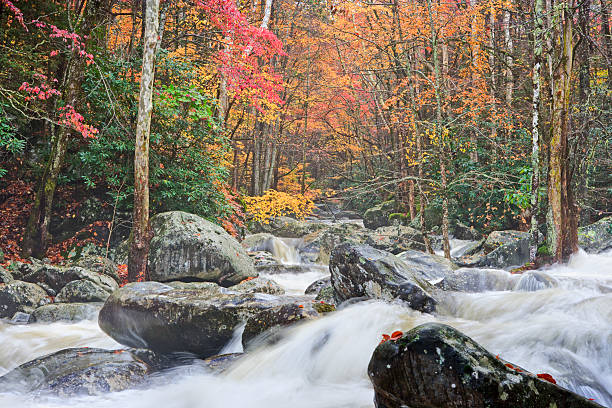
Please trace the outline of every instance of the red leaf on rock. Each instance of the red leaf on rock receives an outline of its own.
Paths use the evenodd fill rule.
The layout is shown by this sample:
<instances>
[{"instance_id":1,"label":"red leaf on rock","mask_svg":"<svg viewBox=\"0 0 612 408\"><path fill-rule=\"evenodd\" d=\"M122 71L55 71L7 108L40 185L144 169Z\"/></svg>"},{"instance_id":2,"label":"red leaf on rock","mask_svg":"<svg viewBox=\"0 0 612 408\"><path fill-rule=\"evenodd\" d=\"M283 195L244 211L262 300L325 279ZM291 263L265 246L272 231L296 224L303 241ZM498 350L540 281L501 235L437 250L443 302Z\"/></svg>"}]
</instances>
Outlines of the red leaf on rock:
<instances>
[{"instance_id":1,"label":"red leaf on rock","mask_svg":"<svg viewBox=\"0 0 612 408\"><path fill-rule=\"evenodd\" d=\"M403 332L401 331L395 331L391 334L390 339L394 341L398 340L403 336Z\"/></svg>"},{"instance_id":2,"label":"red leaf on rock","mask_svg":"<svg viewBox=\"0 0 612 408\"><path fill-rule=\"evenodd\" d=\"M551 383L556 384L556 381L550 374L546 373L541 373L537 374L537 377L543 380L547 381Z\"/></svg>"}]
</instances>

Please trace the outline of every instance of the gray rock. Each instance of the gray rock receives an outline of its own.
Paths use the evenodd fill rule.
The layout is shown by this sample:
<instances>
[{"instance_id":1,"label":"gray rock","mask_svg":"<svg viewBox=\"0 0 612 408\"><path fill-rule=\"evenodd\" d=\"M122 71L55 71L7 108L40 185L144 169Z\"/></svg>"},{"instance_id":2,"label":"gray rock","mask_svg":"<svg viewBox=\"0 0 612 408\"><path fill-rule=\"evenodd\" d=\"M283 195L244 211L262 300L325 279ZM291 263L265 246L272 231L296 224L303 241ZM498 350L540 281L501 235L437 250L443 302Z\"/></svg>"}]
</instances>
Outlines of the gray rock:
<instances>
[{"instance_id":1,"label":"gray rock","mask_svg":"<svg viewBox=\"0 0 612 408\"><path fill-rule=\"evenodd\" d=\"M120 279L117 270L118 267L116 263L109 259L103 256L89 255L80 258L74 265L97 273L106 275L112 278L119 283Z\"/></svg>"},{"instance_id":2,"label":"gray rock","mask_svg":"<svg viewBox=\"0 0 612 408\"><path fill-rule=\"evenodd\" d=\"M44 290L37 285L32 283L20 281L14 281L6 285L0 285L0 318L12 318L18 312L30 313L38 307L51 301Z\"/></svg>"},{"instance_id":3,"label":"gray rock","mask_svg":"<svg viewBox=\"0 0 612 408\"><path fill-rule=\"evenodd\" d=\"M529 256L530 234L526 232L514 231L511 230L507 231L494 231L489 235L484 243L481 251L475 254L467 254L457 259L456 263L461 266L476 267L506 268L523 265L529 261Z\"/></svg>"},{"instance_id":4,"label":"gray rock","mask_svg":"<svg viewBox=\"0 0 612 408\"><path fill-rule=\"evenodd\" d=\"M352 298L363 297L390 300L399 299L405 302L413 309L425 312L433 312L436 302L430 293L435 289L427 282L426 277L393 255L366 245L354 245L346 243L338 246L333 250L330 264L331 280L337 300L342 301Z\"/></svg>"},{"instance_id":5,"label":"gray rock","mask_svg":"<svg viewBox=\"0 0 612 408\"><path fill-rule=\"evenodd\" d=\"M368 367L368 374L374 386L376 408L404 408L459 407L482 408L489 407L510 408L528 406L532 408L592 408L601 406L585 398L544 380L509 363L513 368L506 367L506 362L497 358L471 339L450 326L434 323L429 323L417 327L404 334L399 340L384 342L375 349Z\"/></svg>"},{"instance_id":6,"label":"gray rock","mask_svg":"<svg viewBox=\"0 0 612 408\"><path fill-rule=\"evenodd\" d=\"M149 257L149 274L151 280L165 282L176 280L194 280L215 282L223 286L230 286L236 284L249 277L257 276L252 261L238 242L220 227L198 216L179 211L173 211L156 215L151 220L151 225L155 235L151 242Z\"/></svg>"},{"instance_id":7,"label":"gray rock","mask_svg":"<svg viewBox=\"0 0 612 408\"><path fill-rule=\"evenodd\" d=\"M23 280L32 283L43 283L47 285L57 292L60 292L63 287L70 282L78 280L87 280L99 286L105 290L111 292L119 287L117 283L113 278L106 275L75 266L67 268L58 267L49 265L45 265L40 268L24 276Z\"/></svg>"},{"instance_id":8,"label":"gray rock","mask_svg":"<svg viewBox=\"0 0 612 408\"><path fill-rule=\"evenodd\" d=\"M27 313L21 312L16 312L11 319L9 323L19 325L30 323L29 322L31 315Z\"/></svg>"},{"instance_id":9,"label":"gray rock","mask_svg":"<svg viewBox=\"0 0 612 408\"><path fill-rule=\"evenodd\" d=\"M29 319L29 323L43 322L46 323L60 321L71 321L90 320L95 318L102 306L102 303L53 303L51 304L43 305L33 311Z\"/></svg>"},{"instance_id":10,"label":"gray rock","mask_svg":"<svg viewBox=\"0 0 612 408\"><path fill-rule=\"evenodd\" d=\"M63 287L56 297L56 302L104 302L110 295L110 293L101 287L90 281L84 279L70 282Z\"/></svg>"},{"instance_id":11,"label":"gray rock","mask_svg":"<svg viewBox=\"0 0 612 408\"><path fill-rule=\"evenodd\" d=\"M418 270L420 274L429 280L435 280L443 278L457 269L457 266L452 262L441 256L413 250L407 250L397 255L397 257L413 269Z\"/></svg>"},{"instance_id":12,"label":"gray rock","mask_svg":"<svg viewBox=\"0 0 612 408\"><path fill-rule=\"evenodd\" d=\"M96 395L125 390L142 382L149 373L153 371L151 365L146 363L139 355L127 350L119 350L115 351L90 348L72 348L59 351L25 363L0 378L0 384L3 391L39 392L44 391L66 396L83 394L90 395Z\"/></svg>"},{"instance_id":13,"label":"gray rock","mask_svg":"<svg viewBox=\"0 0 612 408\"><path fill-rule=\"evenodd\" d=\"M437 286L445 290L465 292L474 292L497 291L512 290L517 282L518 276L514 275L502 270L494 269L468 268L460 268L452 273L448 274Z\"/></svg>"},{"instance_id":14,"label":"gray rock","mask_svg":"<svg viewBox=\"0 0 612 408\"><path fill-rule=\"evenodd\" d=\"M608 216L590 225L578 229L578 236L579 246L587 252L592 253L599 253L612 248L612 216Z\"/></svg>"},{"instance_id":15,"label":"gray rock","mask_svg":"<svg viewBox=\"0 0 612 408\"><path fill-rule=\"evenodd\" d=\"M244 293L265 293L269 294L280 295L285 294L284 289L277 283L273 280L261 277L257 277L257 278L246 280L236 285L230 287L229 289Z\"/></svg>"},{"instance_id":16,"label":"gray rock","mask_svg":"<svg viewBox=\"0 0 612 408\"><path fill-rule=\"evenodd\" d=\"M2 267L0 267L0 284L8 284L14 281L13 275L8 271Z\"/></svg>"},{"instance_id":17,"label":"gray rock","mask_svg":"<svg viewBox=\"0 0 612 408\"><path fill-rule=\"evenodd\" d=\"M202 357L218 354L225 344L232 338L235 327L260 311L284 304L295 303L296 298L258 293L242 293L230 290L213 283L201 282L190 283L172 282L171 286L156 282L130 283L114 292L108 299L99 314L99 324L103 331L120 343L133 347L144 347L161 352L187 351Z\"/></svg>"},{"instance_id":18,"label":"gray rock","mask_svg":"<svg viewBox=\"0 0 612 408\"><path fill-rule=\"evenodd\" d=\"M522 274L517 284L516 285L515 290L526 291L536 291L556 287L560 284L555 278L551 276L546 273L539 271L529 271Z\"/></svg>"},{"instance_id":19,"label":"gray rock","mask_svg":"<svg viewBox=\"0 0 612 408\"><path fill-rule=\"evenodd\" d=\"M474 228L474 226L468 226L457 220L452 227L452 233L455 238L463 240L467 240L478 241L483 239L483 234Z\"/></svg>"},{"instance_id":20,"label":"gray rock","mask_svg":"<svg viewBox=\"0 0 612 408\"><path fill-rule=\"evenodd\" d=\"M248 255L252 258L255 268L264 267L278 265L279 261L268 251L254 251L252 252L248 252Z\"/></svg>"},{"instance_id":21,"label":"gray rock","mask_svg":"<svg viewBox=\"0 0 612 408\"><path fill-rule=\"evenodd\" d=\"M258 233L256 234L247 235L241 243L244 248L249 252L266 251L273 254L272 242L275 238L275 236L269 233Z\"/></svg>"},{"instance_id":22,"label":"gray rock","mask_svg":"<svg viewBox=\"0 0 612 408\"><path fill-rule=\"evenodd\" d=\"M390 225L389 222L389 215L395 212L395 203L392 199L391 201L387 201L377 205L365 211L363 218L363 222L365 227L369 229L377 229L377 228Z\"/></svg>"},{"instance_id":23,"label":"gray rock","mask_svg":"<svg viewBox=\"0 0 612 408\"><path fill-rule=\"evenodd\" d=\"M423 251L426 249L425 246L423 236L420 231L417 230L408 226L398 225L394 226L386 226L377 228L374 232L368 233L365 243L375 248L380 249L395 254L411 249L415 249Z\"/></svg>"},{"instance_id":24,"label":"gray rock","mask_svg":"<svg viewBox=\"0 0 612 408\"><path fill-rule=\"evenodd\" d=\"M319 279L308 286L305 291L305 294L310 295L318 295L318 294L322 289L327 287L331 287L331 276L330 276Z\"/></svg>"},{"instance_id":25,"label":"gray rock","mask_svg":"<svg viewBox=\"0 0 612 408\"><path fill-rule=\"evenodd\" d=\"M319 302L323 302L330 305L335 305L339 303L336 298L333 286L331 286L331 282L330 281L330 286L322 288L318 293L315 298L315 301Z\"/></svg>"},{"instance_id":26,"label":"gray rock","mask_svg":"<svg viewBox=\"0 0 612 408\"><path fill-rule=\"evenodd\" d=\"M324 230L314 233L308 235L303 238L304 243L299 249L300 257L313 263L328 264L332 250L338 245L344 242L348 242L358 244L364 244L368 238L369 231L358 224L350 223L335 224Z\"/></svg>"}]
</instances>

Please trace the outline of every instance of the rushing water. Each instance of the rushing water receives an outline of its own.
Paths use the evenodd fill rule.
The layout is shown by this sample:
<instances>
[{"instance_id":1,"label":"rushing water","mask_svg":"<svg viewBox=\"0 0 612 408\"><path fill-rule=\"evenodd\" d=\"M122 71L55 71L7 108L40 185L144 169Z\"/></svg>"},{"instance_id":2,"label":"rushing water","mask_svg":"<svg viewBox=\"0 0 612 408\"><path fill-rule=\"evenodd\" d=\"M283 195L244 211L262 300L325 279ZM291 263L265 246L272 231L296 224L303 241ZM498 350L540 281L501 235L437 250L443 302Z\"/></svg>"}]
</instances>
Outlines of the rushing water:
<instances>
[{"instance_id":1,"label":"rushing water","mask_svg":"<svg viewBox=\"0 0 612 408\"><path fill-rule=\"evenodd\" d=\"M366 368L372 352L380 340L380 335L397 329L405 331L423 322L438 321L457 327L494 353L535 373L546 372L552 374L559 384L612 408L612 252L601 255L576 254L568 265L553 267L540 271L553 282L553 288L530 291L538 286L505 272L494 272L494 279L504 280L511 290L476 293L447 293L436 315L423 314L398 305L372 301L355 304L322 318L286 329L284 340L271 346L254 350L223 375L213 376L197 364L158 374L145 388L91 397L77 397L67 400L49 396L36 396L0 393L0 407L63 408L68 407L109 408L121 407L208 408L248 407L257 408L291 407L298 408L372 408L373 391L366 374ZM0 374L25 361L65 347L86 346L113 348L120 346L104 335L92 320L78 323L16 326L0 323ZM278 283L295 292L307 282L303 274L286 274ZM235 337L225 350L239 350L240 328L237 328Z\"/></svg>"}]
</instances>

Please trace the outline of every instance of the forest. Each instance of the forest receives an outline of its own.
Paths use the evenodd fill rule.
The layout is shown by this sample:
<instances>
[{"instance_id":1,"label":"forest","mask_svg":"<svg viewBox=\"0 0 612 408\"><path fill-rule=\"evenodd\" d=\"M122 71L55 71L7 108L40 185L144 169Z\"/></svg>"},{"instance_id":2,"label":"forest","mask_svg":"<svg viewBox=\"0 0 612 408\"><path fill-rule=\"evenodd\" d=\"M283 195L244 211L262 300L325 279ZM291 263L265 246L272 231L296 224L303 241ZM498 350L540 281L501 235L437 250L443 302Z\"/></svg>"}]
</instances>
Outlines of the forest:
<instances>
[{"instance_id":1,"label":"forest","mask_svg":"<svg viewBox=\"0 0 612 408\"><path fill-rule=\"evenodd\" d=\"M7 351L0 351L0 406L137 406L162 400L174 407L351 407L612 407L612 107L612 0L0 0L0 338ZM196 400L197 390L211 390L211 396Z\"/></svg>"}]
</instances>

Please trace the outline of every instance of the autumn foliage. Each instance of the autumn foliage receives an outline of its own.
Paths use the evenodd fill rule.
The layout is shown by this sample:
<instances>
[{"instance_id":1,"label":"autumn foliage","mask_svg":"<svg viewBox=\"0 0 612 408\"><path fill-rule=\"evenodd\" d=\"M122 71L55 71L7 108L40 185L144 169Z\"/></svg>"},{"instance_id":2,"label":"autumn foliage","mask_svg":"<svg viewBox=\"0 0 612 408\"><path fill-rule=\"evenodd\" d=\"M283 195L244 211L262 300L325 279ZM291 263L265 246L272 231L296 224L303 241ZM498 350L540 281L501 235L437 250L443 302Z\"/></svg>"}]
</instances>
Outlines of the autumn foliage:
<instances>
[{"instance_id":1,"label":"autumn foliage","mask_svg":"<svg viewBox=\"0 0 612 408\"><path fill-rule=\"evenodd\" d=\"M244 201L247 214L254 221L267 223L272 219L276 217L290 215L297 218L303 218L311 214L314 207L314 202L303 195L297 194L289 194L273 190L268 190L263 196L255 197L244 197Z\"/></svg>"}]
</instances>

